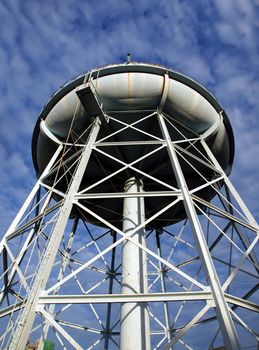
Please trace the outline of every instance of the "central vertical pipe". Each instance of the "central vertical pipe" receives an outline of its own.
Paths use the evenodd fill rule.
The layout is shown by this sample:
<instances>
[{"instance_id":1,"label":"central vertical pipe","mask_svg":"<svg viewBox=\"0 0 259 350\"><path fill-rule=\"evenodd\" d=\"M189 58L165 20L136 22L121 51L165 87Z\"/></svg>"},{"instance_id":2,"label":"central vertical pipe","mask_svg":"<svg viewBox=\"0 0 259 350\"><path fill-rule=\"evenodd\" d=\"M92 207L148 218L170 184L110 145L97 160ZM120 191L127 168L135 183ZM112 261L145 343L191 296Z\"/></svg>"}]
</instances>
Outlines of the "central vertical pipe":
<instances>
[{"instance_id":1,"label":"central vertical pipe","mask_svg":"<svg viewBox=\"0 0 259 350\"><path fill-rule=\"evenodd\" d=\"M145 228L139 229L131 236L132 230L145 221L144 198L137 195L135 196L129 196L124 198L123 218L123 231L126 237L130 235L132 241L125 240L122 249L122 268L121 291L123 295L131 294L144 293L148 293L147 264L146 252L138 247L134 242L139 243L146 247ZM147 308L147 303L123 303L121 306L121 317L120 350L150 350L150 333L149 316ZM126 181L125 185L124 192L137 194L143 192L143 185L141 181L133 177Z\"/></svg>"}]
</instances>

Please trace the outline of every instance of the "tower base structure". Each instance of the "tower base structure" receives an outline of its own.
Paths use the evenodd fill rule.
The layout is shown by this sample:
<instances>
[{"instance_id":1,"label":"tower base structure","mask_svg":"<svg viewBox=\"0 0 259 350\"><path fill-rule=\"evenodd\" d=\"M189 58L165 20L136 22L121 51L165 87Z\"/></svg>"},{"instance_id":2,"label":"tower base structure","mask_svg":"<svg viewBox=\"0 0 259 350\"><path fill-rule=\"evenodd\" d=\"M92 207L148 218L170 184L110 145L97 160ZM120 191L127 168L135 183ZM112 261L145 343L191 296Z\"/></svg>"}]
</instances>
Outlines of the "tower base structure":
<instances>
[{"instance_id":1,"label":"tower base structure","mask_svg":"<svg viewBox=\"0 0 259 350\"><path fill-rule=\"evenodd\" d=\"M209 132L215 133L217 126L198 135L163 112L163 98L158 109L144 113L135 121L118 118L118 113L105 113L101 108L89 127L75 133L72 120L68 138L61 140L52 135L56 148L51 159L0 243L0 330L0 349L23 350L28 342L38 340L40 350L47 339L53 341L58 349L196 349L211 349L223 346L229 350L240 349L258 344L258 262L256 254L258 247L258 226L212 151L208 141ZM94 162L99 164L104 174L88 180L87 173L92 174ZM167 182L162 175L164 163L169 165ZM190 170L200 180L196 183L189 181ZM154 126L155 134L146 130L147 120ZM143 164L153 164L157 165L147 172ZM50 136L51 132L43 123L42 127ZM109 130L111 121L117 127ZM113 163L112 169L106 167L107 163ZM119 142L114 138L123 134Z\"/></svg>"}]
</instances>

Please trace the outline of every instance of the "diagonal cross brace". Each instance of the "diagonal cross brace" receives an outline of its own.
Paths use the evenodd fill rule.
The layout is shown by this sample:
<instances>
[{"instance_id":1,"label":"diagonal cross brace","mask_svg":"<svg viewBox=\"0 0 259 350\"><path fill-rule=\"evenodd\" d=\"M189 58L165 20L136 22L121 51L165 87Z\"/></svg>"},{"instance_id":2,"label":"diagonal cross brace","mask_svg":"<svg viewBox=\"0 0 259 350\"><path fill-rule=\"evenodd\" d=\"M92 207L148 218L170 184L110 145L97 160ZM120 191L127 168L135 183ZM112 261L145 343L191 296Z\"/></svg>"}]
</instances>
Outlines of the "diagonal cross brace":
<instances>
[{"instance_id":1,"label":"diagonal cross brace","mask_svg":"<svg viewBox=\"0 0 259 350\"><path fill-rule=\"evenodd\" d=\"M77 193L87 165L91 154L93 141L95 143L100 127L100 120L97 116L93 123L89 138L81 157L67 193L66 197L62 206L45 253L40 267L23 311L16 328L13 338L10 345L9 350L17 350L24 349L33 325L36 314L36 310L41 292L44 288L46 284L52 268L67 222L73 206L74 195Z\"/></svg>"},{"instance_id":2,"label":"diagonal cross brace","mask_svg":"<svg viewBox=\"0 0 259 350\"><path fill-rule=\"evenodd\" d=\"M158 119L163 136L167 143L167 148L171 163L179 188L182 192L183 198L183 202L187 216L190 222L194 236L196 240L203 268L206 273L215 304L217 316L218 316L220 326L226 347L229 350L236 350L240 349L239 341L235 327L229 311L229 309L223 293L215 267L200 224L191 195L187 186L183 172L178 159L177 154L171 140L163 115L158 112Z\"/></svg>"}]
</instances>

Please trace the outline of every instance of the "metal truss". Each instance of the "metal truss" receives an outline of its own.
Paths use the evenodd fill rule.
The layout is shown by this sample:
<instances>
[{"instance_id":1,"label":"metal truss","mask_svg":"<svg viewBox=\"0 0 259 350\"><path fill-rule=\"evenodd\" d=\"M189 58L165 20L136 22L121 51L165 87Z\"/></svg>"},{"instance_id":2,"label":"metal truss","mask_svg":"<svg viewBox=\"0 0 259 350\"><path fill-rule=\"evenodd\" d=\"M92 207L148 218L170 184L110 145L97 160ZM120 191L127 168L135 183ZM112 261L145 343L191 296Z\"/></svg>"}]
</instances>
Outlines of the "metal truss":
<instances>
[{"instance_id":1,"label":"metal truss","mask_svg":"<svg viewBox=\"0 0 259 350\"><path fill-rule=\"evenodd\" d=\"M121 304L145 305L150 325L149 335L152 349L212 349L224 345L228 349L245 349L247 345L256 348L259 341L258 333L258 225L206 143L209 132L198 136L163 112L161 103L159 110L141 114L136 121L129 123L112 112L96 117L91 126L78 135L71 129L68 139L61 141L53 138L57 145L57 150L0 243L0 349L23 350L28 341L39 339L39 349L43 349L44 340L50 339L56 343L56 349L120 349ZM145 292L122 293L122 282L127 274L122 254L125 242L129 242L143 253L147 270L147 287ZM117 212L115 221L108 220L101 213L110 209L105 206L100 208L100 200L118 201L120 209L125 199L158 200L159 206L155 208L145 207L145 217L127 232L123 228L123 210ZM157 168L163 165L158 162L161 155L169 159L171 166L170 173L177 182L166 181L157 174L157 169L143 170L142 162L153 157L157 157ZM99 161L104 171L102 178L82 187L82 179L93 157ZM130 176L141 179L145 191L124 191L118 187L114 178L119 175L127 181ZM186 182L186 167L199 174L200 184L190 189ZM123 161L123 149L142 145L143 153L134 157L134 150L130 162ZM159 131L159 137L142 127L147 119L151 119ZM136 139L116 141L116 136L129 130L134 132ZM109 127L109 123L117 124L116 130L101 137L99 131ZM97 189L103 183L109 183L115 191L101 192ZM173 214L181 205L186 216L176 220ZM140 230L144 230L145 242L133 238ZM105 167L106 162L114 162L114 171L108 171ZM201 193L205 189L213 195L206 199ZM64 192L59 185L65 179L67 187ZM207 169L214 173L213 177L207 178ZM170 130L174 131L176 138L171 140ZM148 190L148 184L153 184L156 189ZM49 133L43 121L42 129ZM216 125L210 132L215 132Z\"/></svg>"}]
</instances>

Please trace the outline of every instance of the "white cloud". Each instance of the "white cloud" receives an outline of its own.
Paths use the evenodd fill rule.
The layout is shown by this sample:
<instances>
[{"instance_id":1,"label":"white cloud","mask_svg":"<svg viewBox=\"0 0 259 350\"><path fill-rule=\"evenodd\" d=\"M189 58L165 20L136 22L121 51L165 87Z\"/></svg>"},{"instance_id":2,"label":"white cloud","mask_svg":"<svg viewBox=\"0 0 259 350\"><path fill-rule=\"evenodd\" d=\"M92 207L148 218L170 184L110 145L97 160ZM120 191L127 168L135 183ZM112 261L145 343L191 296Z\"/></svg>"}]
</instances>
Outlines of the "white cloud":
<instances>
[{"instance_id":1,"label":"white cloud","mask_svg":"<svg viewBox=\"0 0 259 350\"><path fill-rule=\"evenodd\" d=\"M254 8L253 1L250 0L246 1L239 0L237 1L230 0L226 1L222 0L216 0L215 2L218 12L221 17L219 21L215 26L217 32L221 40L226 44L232 45L241 49L245 47L252 49L256 49L258 42L258 36L256 32L256 27L258 23L258 19L256 16L256 12Z\"/></svg>"},{"instance_id":2,"label":"white cloud","mask_svg":"<svg viewBox=\"0 0 259 350\"><path fill-rule=\"evenodd\" d=\"M236 28L231 24L225 23L221 23L217 25L216 28L220 37L224 43L233 45L238 44L239 34L236 30Z\"/></svg>"}]
</instances>

